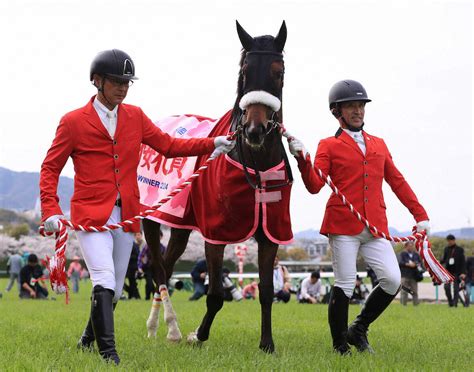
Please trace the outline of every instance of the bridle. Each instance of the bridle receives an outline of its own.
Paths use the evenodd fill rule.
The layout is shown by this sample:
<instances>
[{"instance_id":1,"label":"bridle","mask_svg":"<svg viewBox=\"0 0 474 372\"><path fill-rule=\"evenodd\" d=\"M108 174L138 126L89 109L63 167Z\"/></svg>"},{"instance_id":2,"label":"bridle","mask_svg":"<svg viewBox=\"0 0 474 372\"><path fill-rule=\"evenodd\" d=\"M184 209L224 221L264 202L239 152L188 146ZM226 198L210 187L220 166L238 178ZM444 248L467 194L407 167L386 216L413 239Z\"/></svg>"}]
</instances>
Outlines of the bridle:
<instances>
[{"instance_id":1,"label":"bridle","mask_svg":"<svg viewBox=\"0 0 474 372\"><path fill-rule=\"evenodd\" d=\"M246 123L243 122L245 111L243 111L239 118L235 132L237 154L239 163L243 166L244 172L247 182L253 189L262 191L291 185L293 182L293 176L287 155L281 140L279 141L280 149L285 165L286 173L288 176L284 183L273 185L268 185L262 186L260 172L253 156L252 150L251 146L249 152L255 173L256 183L252 181L248 166L244 160L242 143L246 136L245 127ZM273 131L278 129L280 133L283 128L282 124L276 120L275 121L276 112L273 112L270 120L267 121L267 128L264 134L264 138L271 134Z\"/></svg>"}]
</instances>

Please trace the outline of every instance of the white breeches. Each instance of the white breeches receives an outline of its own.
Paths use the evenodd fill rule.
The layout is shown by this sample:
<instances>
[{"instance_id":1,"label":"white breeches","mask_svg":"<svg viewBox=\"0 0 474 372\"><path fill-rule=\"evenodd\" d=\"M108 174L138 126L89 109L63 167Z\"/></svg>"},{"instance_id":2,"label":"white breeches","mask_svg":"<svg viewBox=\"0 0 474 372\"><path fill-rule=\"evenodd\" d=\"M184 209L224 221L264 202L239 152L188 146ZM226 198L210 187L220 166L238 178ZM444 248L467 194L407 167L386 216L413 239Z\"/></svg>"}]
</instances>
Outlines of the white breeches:
<instances>
[{"instance_id":1,"label":"white breeches","mask_svg":"<svg viewBox=\"0 0 474 372\"><path fill-rule=\"evenodd\" d=\"M114 302L117 302L122 293L126 273L131 253L134 238L132 233L124 232L122 228L105 232L85 232L77 231L76 233L83 256L90 274L90 278L93 286L99 285L103 287L114 291ZM106 224L111 224L121 222L121 208L114 206L112 213Z\"/></svg>"},{"instance_id":2,"label":"white breeches","mask_svg":"<svg viewBox=\"0 0 474 372\"><path fill-rule=\"evenodd\" d=\"M395 295L399 289L401 281L401 275L397 258L392 246L387 240L380 238L375 238L366 227L360 234L352 236L346 235L329 235L329 243L332 249L332 260L335 279L335 285L343 290L347 297L352 297L357 273L356 265L357 255L359 251L367 264L373 269L376 274L382 289L387 293L391 295Z\"/></svg>"}]
</instances>

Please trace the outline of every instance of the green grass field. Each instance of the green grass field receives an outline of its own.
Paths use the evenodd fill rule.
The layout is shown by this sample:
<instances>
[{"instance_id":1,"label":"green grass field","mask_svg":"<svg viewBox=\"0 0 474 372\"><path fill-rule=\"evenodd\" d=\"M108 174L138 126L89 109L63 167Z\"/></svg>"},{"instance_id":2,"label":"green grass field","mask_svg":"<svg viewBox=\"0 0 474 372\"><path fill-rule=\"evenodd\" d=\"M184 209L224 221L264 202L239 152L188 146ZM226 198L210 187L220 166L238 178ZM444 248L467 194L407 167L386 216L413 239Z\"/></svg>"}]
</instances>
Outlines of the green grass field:
<instances>
[{"instance_id":1,"label":"green grass field","mask_svg":"<svg viewBox=\"0 0 474 372\"><path fill-rule=\"evenodd\" d=\"M260 312L258 300L226 304L215 320L210 339L200 348L192 348L184 342L173 344L167 343L165 325L161 317L157 339L147 339L145 324L151 304L143 300L121 301L115 315L117 349L122 360L119 369L132 371L151 370L167 371L236 370L260 371L279 370L349 370L372 371L391 370L474 371L474 308L450 308L446 305L423 304L417 307L409 306L404 308L396 301L372 326L368 337L377 354L371 355L353 353L352 357L341 357L332 353L326 305L299 305L292 300L287 304L275 304L273 308L273 333L276 349L275 355L267 355L258 349L260 330ZM102 362L97 353L81 352L76 349L76 343L86 322L89 306L90 282L82 285L80 294L72 296L70 305L66 305L62 296L53 301L18 300L16 291L5 293L0 301L0 371L28 371L105 370L115 367ZM172 297L183 336L196 328L205 312L204 298L197 302L187 302L188 292L176 292ZM358 305L350 305L350 321L356 316L360 309ZM0 286L2 292L6 285L6 279L1 279Z\"/></svg>"}]
</instances>

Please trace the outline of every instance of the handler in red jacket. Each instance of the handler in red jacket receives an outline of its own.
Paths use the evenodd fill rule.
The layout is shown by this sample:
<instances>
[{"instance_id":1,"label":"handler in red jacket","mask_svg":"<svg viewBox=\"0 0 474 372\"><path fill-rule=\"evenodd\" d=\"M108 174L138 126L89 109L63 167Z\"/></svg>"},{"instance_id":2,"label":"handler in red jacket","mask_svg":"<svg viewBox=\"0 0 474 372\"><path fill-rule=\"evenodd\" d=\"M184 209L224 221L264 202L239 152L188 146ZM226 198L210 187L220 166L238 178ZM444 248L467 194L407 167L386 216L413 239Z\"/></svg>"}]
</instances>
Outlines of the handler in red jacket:
<instances>
[{"instance_id":1,"label":"handler in red jacket","mask_svg":"<svg viewBox=\"0 0 474 372\"><path fill-rule=\"evenodd\" d=\"M348 343L355 346L358 351L374 352L367 340L368 327L388 306L399 291L401 279L400 269L393 248L387 240L374 237L366 226L356 218L338 196L332 193L327 204L324 218L320 232L329 237L335 281L330 298L328 317L335 351L345 355L351 352ZM417 229L429 231L429 223L427 214L410 187L394 164L386 145L382 139L368 134L363 130L364 122L365 104L370 101L364 88L360 83L352 80L344 80L335 84L329 94L329 103L331 111L339 123L340 127L334 136L320 141L313 166L320 168L363 216L380 230L388 234L386 211L382 190L382 183L384 178L401 202L406 206L417 222ZM362 311L348 329L348 304L353 292L356 276L356 260L359 251L367 264L374 269L379 282L368 298ZM306 187L310 193L318 193L325 184L316 173L301 141L293 140L290 144L290 152L297 157L299 168ZM301 157L301 153L305 154L305 158Z\"/></svg>"},{"instance_id":2,"label":"handler in red jacket","mask_svg":"<svg viewBox=\"0 0 474 372\"><path fill-rule=\"evenodd\" d=\"M139 107L122 103L133 80L137 79L133 62L129 55L122 51L115 49L100 52L91 63L90 78L98 92L85 106L67 114L61 119L53 142L42 165L40 179L40 190L42 217L46 231L57 231L59 227L58 220L64 217L58 203L57 188L59 175L69 157L73 160L75 172L74 194L71 200L71 218L74 223L84 225L102 225L116 223L139 214L139 192L137 182L137 169L141 142L145 143L167 157L204 155L214 150L213 157L228 152L234 145L224 137L197 139L174 139L157 128ZM76 232L93 285L92 304L89 322L78 344L79 348L90 349L97 340L99 352L103 358L118 364L120 360L115 349L113 309L121 295L133 242L133 232L140 231L138 222L128 228L99 233Z\"/></svg>"}]
</instances>

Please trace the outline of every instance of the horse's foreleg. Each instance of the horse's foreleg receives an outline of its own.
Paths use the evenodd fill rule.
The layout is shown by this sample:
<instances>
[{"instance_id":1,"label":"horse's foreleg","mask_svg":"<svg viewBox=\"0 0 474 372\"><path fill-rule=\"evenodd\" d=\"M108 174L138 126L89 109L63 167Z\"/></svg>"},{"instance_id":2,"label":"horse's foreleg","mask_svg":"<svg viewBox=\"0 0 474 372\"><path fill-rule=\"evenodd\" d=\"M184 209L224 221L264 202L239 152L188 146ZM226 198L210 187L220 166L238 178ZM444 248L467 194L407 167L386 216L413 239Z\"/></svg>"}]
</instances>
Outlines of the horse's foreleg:
<instances>
[{"instance_id":1,"label":"horse's foreleg","mask_svg":"<svg viewBox=\"0 0 474 372\"><path fill-rule=\"evenodd\" d=\"M149 338L154 337L156 337L156 335L159 323L159 313L161 305L162 300L161 297L158 292L155 292L154 295L152 303L152 307L151 307L149 316L146 323L147 329L147 333Z\"/></svg>"},{"instance_id":2,"label":"horse's foreleg","mask_svg":"<svg viewBox=\"0 0 474 372\"><path fill-rule=\"evenodd\" d=\"M165 255L163 264L166 281L167 283L173 272L174 265L184 251L187 245L191 231L192 230L188 230L172 228L171 231L171 235ZM160 285L159 290L164 309L164 319L168 328L167 340L174 342L178 342L183 338L177 322L177 317L172 305L169 295L167 285Z\"/></svg>"},{"instance_id":3,"label":"horse's foreleg","mask_svg":"<svg viewBox=\"0 0 474 372\"><path fill-rule=\"evenodd\" d=\"M172 305L171 299L170 299L167 287L166 285L160 285L159 290L160 295L164 310L164 319L168 328L167 341L178 342L182 339L182 335L179 328L177 321L177 317Z\"/></svg>"},{"instance_id":4,"label":"horse's foreleg","mask_svg":"<svg viewBox=\"0 0 474 372\"><path fill-rule=\"evenodd\" d=\"M167 249L164 256L164 266L166 274L166 279L169 280L173 273L174 269L174 265L184 252L188 243L191 232L191 230L171 228L171 235L169 240Z\"/></svg>"},{"instance_id":5,"label":"horse's foreleg","mask_svg":"<svg viewBox=\"0 0 474 372\"><path fill-rule=\"evenodd\" d=\"M208 340L211 326L216 315L223 306L224 291L223 288L222 279L223 257L225 245L214 245L206 242L205 248L209 279L209 287L206 301L207 311L197 331L191 333L188 337L188 342L193 343L199 343Z\"/></svg>"},{"instance_id":6,"label":"horse's foreleg","mask_svg":"<svg viewBox=\"0 0 474 372\"><path fill-rule=\"evenodd\" d=\"M153 279L156 285L161 285L165 284L165 272L163 264L163 259L160 244L160 224L144 218L143 222L143 226L146 240L151 253L152 261L152 267ZM155 290L152 305L149 316L146 323L148 335L148 337L156 337L156 335L159 323L159 313L162 301L160 292Z\"/></svg>"},{"instance_id":7,"label":"horse's foreleg","mask_svg":"<svg viewBox=\"0 0 474 372\"><path fill-rule=\"evenodd\" d=\"M274 353L275 348L272 336L272 308L274 292L273 281L273 265L278 247L278 245L268 241L263 244L259 243L258 259L259 265L259 275L260 279L259 288L259 299L261 307L261 338L259 348L268 353Z\"/></svg>"}]
</instances>

